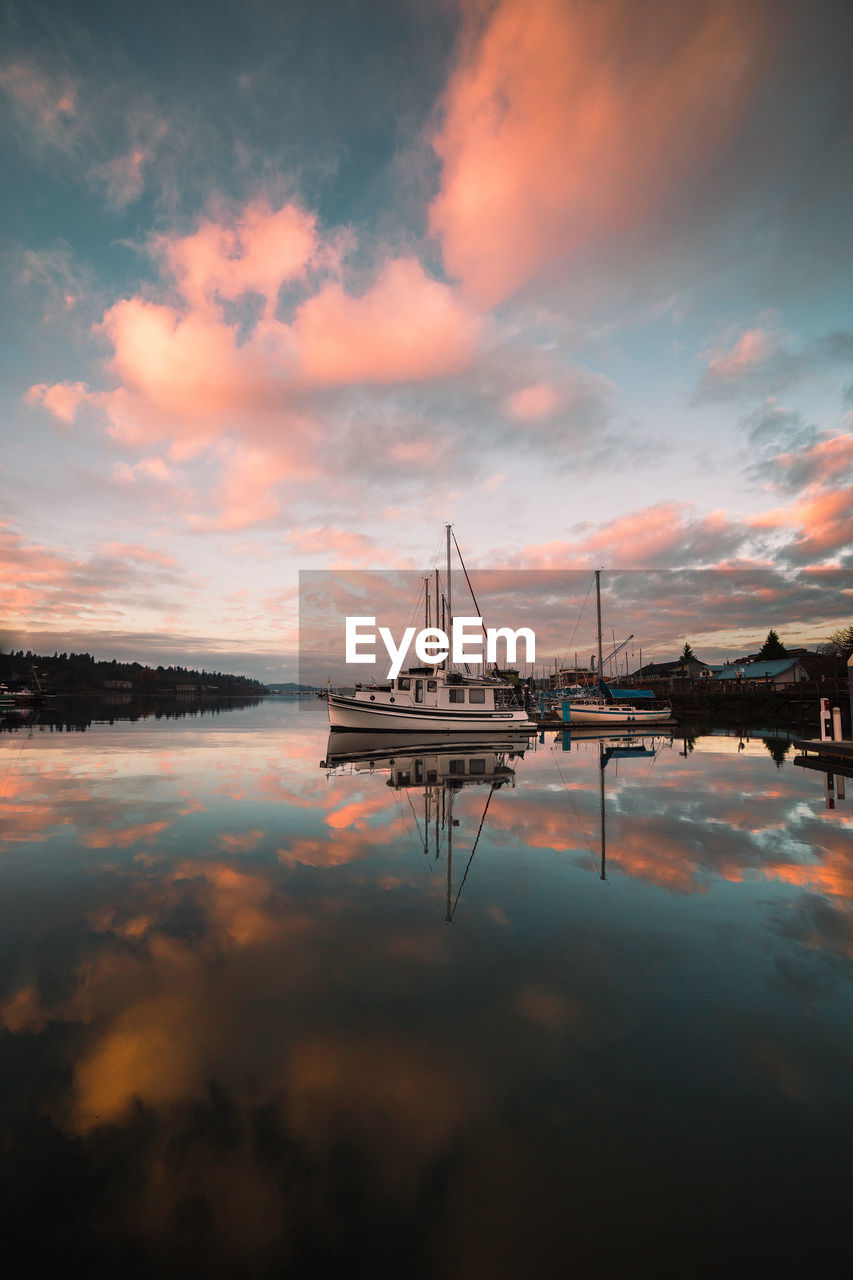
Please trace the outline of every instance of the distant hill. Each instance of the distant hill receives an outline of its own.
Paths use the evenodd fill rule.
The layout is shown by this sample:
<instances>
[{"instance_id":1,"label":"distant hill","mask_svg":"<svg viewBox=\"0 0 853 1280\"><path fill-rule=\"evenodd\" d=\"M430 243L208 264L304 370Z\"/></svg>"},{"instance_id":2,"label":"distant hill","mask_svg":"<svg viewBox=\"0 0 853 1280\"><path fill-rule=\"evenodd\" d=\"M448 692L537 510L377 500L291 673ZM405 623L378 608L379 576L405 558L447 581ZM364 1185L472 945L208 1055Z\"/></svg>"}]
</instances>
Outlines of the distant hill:
<instances>
[{"instance_id":1,"label":"distant hill","mask_svg":"<svg viewBox=\"0 0 853 1280\"><path fill-rule=\"evenodd\" d=\"M283 683L267 683L266 688L271 692L283 694L292 694L316 692L318 687L292 682L285 682Z\"/></svg>"},{"instance_id":2,"label":"distant hill","mask_svg":"<svg viewBox=\"0 0 853 1280\"><path fill-rule=\"evenodd\" d=\"M96 660L88 653L56 653L52 656L21 651L0 654L0 682L12 687L40 685L50 693L93 693L123 691L130 693L187 693L202 696L262 696L268 688L258 680L228 673L201 671L175 666L153 668L136 662L126 663L113 660Z\"/></svg>"}]
</instances>

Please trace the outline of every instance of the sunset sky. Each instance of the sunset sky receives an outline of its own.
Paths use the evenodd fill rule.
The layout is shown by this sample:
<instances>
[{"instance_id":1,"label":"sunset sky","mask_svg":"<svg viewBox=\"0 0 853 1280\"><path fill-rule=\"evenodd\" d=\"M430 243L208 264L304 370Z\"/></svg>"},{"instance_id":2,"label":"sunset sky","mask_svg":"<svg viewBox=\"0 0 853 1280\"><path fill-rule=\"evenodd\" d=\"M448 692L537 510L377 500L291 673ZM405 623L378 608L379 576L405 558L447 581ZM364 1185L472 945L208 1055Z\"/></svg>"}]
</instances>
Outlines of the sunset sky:
<instances>
[{"instance_id":1,"label":"sunset sky","mask_svg":"<svg viewBox=\"0 0 853 1280\"><path fill-rule=\"evenodd\" d=\"M299 569L430 569L451 520L472 567L523 570L685 570L689 587L667 635L656 624L655 575L628 619L648 657L674 658L686 638L709 659L758 646L771 625L790 643L814 643L853 616L853 7L833 0L431 0L277 0L51 4L10 0L3 6L0 76L4 274L0 552L4 583L0 646L232 669L270 680L294 679ZM747 570L757 587L755 622L719 599L709 608L696 569Z\"/></svg>"}]
</instances>

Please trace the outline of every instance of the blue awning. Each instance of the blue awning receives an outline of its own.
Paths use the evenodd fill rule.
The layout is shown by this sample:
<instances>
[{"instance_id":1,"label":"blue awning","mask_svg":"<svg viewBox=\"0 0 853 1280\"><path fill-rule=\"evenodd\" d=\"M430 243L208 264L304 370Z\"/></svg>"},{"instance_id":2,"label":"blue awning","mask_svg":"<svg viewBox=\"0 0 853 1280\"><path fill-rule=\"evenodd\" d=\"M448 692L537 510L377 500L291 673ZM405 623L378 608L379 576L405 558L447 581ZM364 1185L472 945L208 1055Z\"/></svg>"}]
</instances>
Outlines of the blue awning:
<instances>
[{"instance_id":1,"label":"blue awning","mask_svg":"<svg viewBox=\"0 0 853 1280\"><path fill-rule=\"evenodd\" d=\"M656 696L652 690L640 690L628 689L616 686L608 685L608 691L616 700L623 699L652 699Z\"/></svg>"}]
</instances>

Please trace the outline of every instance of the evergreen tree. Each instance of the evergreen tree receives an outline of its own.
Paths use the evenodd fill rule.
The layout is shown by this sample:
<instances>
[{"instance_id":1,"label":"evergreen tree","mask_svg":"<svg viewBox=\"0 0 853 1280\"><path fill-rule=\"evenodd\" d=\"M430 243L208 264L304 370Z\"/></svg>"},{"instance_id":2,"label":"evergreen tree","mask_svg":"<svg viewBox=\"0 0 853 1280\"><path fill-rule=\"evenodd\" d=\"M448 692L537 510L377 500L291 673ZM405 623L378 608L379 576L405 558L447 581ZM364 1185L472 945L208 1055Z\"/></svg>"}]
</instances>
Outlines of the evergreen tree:
<instances>
[{"instance_id":1,"label":"evergreen tree","mask_svg":"<svg viewBox=\"0 0 853 1280\"><path fill-rule=\"evenodd\" d=\"M689 642L686 642L683 650L680 656L680 661L685 662L692 660L696 660L696 656Z\"/></svg>"},{"instance_id":2,"label":"evergreen tree","mask_svg":"<svg viewBox=\"0 0 853 1280\"><path fill-rule=\"evenodd\" d=\"M768 634L764 643L758 655L758 659L769 660L785 657L788 653L775 630L771 629Z\"/></svg>"}]
</instances>

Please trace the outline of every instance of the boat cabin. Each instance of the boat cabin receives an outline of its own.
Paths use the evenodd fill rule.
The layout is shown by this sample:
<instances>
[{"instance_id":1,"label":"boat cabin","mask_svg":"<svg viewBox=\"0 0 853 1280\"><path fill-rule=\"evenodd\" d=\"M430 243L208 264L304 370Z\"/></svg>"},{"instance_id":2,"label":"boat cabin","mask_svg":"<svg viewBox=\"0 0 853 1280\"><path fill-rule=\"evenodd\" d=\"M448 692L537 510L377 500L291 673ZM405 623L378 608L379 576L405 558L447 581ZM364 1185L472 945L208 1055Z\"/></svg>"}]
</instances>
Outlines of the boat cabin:
<instances>
[{"instance_id":1,"label":"boat cabin","mask_svg":"<svg viewBox=\"0 0 853 1280\"><path fill-rule=\"evenodd\" d=\"M430 667L414 668L383 684L356 685L356 700L380 704L457 710L467 706L479 711L516 708L520 705L513 688L502 681L488 676L469 676L453 671L447 673Z\"/></svg>"}]
</instances>

